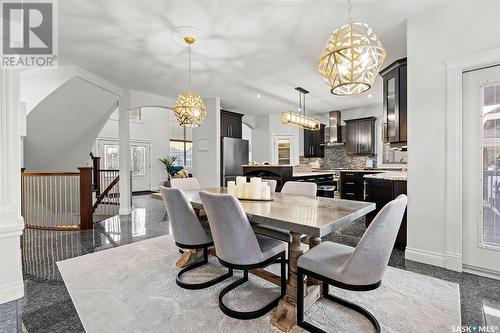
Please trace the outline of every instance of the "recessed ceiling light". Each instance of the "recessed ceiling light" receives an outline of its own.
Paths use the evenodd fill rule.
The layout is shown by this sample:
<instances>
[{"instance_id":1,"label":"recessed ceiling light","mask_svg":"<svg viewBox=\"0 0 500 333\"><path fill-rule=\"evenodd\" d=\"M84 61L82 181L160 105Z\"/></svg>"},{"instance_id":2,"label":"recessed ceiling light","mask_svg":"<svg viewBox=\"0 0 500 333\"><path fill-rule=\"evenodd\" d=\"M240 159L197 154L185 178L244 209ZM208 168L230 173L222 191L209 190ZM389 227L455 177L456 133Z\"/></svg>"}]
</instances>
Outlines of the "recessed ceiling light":
<instances>
[{"instance_id":1,"label":"recessed ceiling light","mask_svg":"<svg viewBox=\"0 0 500 333\"><path fill-rule=\"evenodd\" d=\"M366 97L371 98L373 97L372 94L367 94L369 95Z\"/></svg>"},{"instance_id":2,"label":"recessed ceiling light","mask_svg":"<svg viewBox=\"0 0 500 333\"><path fill-rule=\"evenodd\" d=\"M258 94L255 96L259 99L262 97L260 96L262 95Z\"/></svg>"}]
</instances>

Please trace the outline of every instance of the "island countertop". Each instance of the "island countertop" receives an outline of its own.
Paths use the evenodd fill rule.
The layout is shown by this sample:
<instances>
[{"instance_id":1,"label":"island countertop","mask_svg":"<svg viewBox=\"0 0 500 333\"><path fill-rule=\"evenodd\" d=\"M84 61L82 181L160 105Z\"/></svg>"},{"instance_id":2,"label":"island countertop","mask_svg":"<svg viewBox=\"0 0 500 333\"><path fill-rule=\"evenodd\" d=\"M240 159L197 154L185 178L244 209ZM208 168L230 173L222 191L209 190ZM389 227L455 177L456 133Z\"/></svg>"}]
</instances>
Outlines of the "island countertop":
<instances>
[{"instance_id":1,"label":"island countertop","mask_svg":"<svg viewBox=\"0 0 500 333\"><path fill-rule=\"evenodd\" d=\"M407 181L407 172L405 171L401 171L397 172L386 172L374 174L369 174L364 176L364 178L375 179L380 179L396 181Z\"/></svg>"}]
</instances>

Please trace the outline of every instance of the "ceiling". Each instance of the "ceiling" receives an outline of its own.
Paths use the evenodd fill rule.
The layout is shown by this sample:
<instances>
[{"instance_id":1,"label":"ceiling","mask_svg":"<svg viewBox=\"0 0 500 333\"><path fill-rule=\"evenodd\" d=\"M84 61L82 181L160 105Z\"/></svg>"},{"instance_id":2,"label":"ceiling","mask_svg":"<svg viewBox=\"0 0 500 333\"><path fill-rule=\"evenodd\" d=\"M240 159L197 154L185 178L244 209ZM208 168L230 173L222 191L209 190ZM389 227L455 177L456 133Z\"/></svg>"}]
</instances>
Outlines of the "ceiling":
<instances>
[{"instance_id":1,"label":"ceiling","mask_svg":"<svg viewBox=\"0 0 500 333\"><path fill-rule=\"evenodd\" d=\"M368 92L354 97L340 97L332 95L316 69L316 62L331 32L347 20L346 1L267 1L263 0L253 1L182 1L96 0L90 1L66 0L59 2L59 65L77 65L123 87L176 98L179 93L187 88L187 48L173 40L171 29L177 26L192 26L202 30L205 35L204 39L194 45L192 55L193 89L204 97L220 97L224 109L251 114L275 113L296 109L297 94L293 87L301 86L310 91L306 106L309 114L348 109L382 102L382 86L380 76ZM352 7L353 20L370 24L388 52L384 66L399 58L406 56L406 18L436 6L437 1L354 1Z\"/></svg>"}]
</instances>

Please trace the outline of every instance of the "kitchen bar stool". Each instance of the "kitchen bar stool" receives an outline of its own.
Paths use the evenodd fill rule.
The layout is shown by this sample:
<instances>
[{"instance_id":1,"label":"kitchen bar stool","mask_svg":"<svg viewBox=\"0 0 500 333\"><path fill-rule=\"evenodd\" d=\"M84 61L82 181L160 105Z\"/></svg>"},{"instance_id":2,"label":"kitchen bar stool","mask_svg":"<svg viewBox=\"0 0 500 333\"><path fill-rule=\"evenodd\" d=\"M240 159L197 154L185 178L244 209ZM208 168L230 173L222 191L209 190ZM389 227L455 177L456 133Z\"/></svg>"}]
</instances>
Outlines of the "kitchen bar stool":
<instances>
[{"instance_id":1,"label":"kitchen bar stool","mask_svg":"<svg viewBox=\"0 0 500 333\"><path fill-rule=\"evenodd\" d=\"M206 282L193 284L187 283L181 281L181 276L185 273L208 263L208 247L213 246L213 241L212 236L209 230L204 229L197 217L191 205L180 189L174 189L161 186L160 190L162 198L168 212L170 224L175 242L178 247L186 249L203 249L203 259L182 269L177 275L176 282L180 287L187 289L201 289L209 287L232 276L232 269L229 269L228 273Z\"/></svg>"},{"instance_id":2,"label":"kitchen bar stool","mask_svg":"<svg viewBox=\"0 0 500 333\"><path fill-rule=\"evenodd\" d=\"M223 194L214 194L200 190L200 196L207 214L214 241L217 256L220 263L230 269L243 270L243 278L237 280L226 287L219 293L219 306L223 313L237 319L254 319L262 316L278 305L279 300L286 294L286 264L285 255L286 243L264 236L259 236L255 234L238 199L231 195ZM248 270L265 267L276 262L281 264L281 295L258 310L242 312L231 309L224 304L223 299L227 293L248 281Z\"/></svg>"},{"instance_id":3,"label":"kitchen bar stool","mask_svg":"<svg viewBox=\"0 0 500 333\"><path fill-rule=\"evenodd\" d=\"M304 275L323 281L323 294L325 298L351 309L365 316L375 326L376 332L380 332L380 326L377 320L369 311L358 305L329 294L329 286L355 291L369 291L379 287L391 254L407 203L407 196L402 194L382 208L365 232L356 248L331 242L323 242L302 255L298 259L297 281L304 281ZM297 288L297 325L311 332L324 332L323 330L304 320L304 283L299 282Z\"/></svg>"}]
</instances>

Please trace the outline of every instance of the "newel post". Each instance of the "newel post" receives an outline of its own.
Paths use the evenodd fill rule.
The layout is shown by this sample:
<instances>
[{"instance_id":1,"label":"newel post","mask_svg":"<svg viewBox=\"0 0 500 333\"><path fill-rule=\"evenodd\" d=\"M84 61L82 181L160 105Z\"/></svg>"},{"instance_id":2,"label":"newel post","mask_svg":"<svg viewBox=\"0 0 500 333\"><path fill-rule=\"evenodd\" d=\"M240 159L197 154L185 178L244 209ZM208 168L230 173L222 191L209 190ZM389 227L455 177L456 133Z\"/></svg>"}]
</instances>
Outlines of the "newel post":
<instances>
[{"instance_id":1,"label":"newel post","mask_svg":"<svg viewBox=\"0 0 500 333\"><path fill-rule=\"evenodd\" d=\"M100 161L101 157L93 157L93 183L95 187L97 197L100 193L100 177L99 173L100 167Z\"/></svg>"},{"instance_id":2,"label":"newel post","mask_svg":"<svg viewBox=\"0 0 500 333\"><path fill-rule=\"evenodd\" d=\"M92 193L92 189L93 167L79 167L80 175L80 229L84 230L93 229L93 210Z\"/></svg>"}]
</instances>

